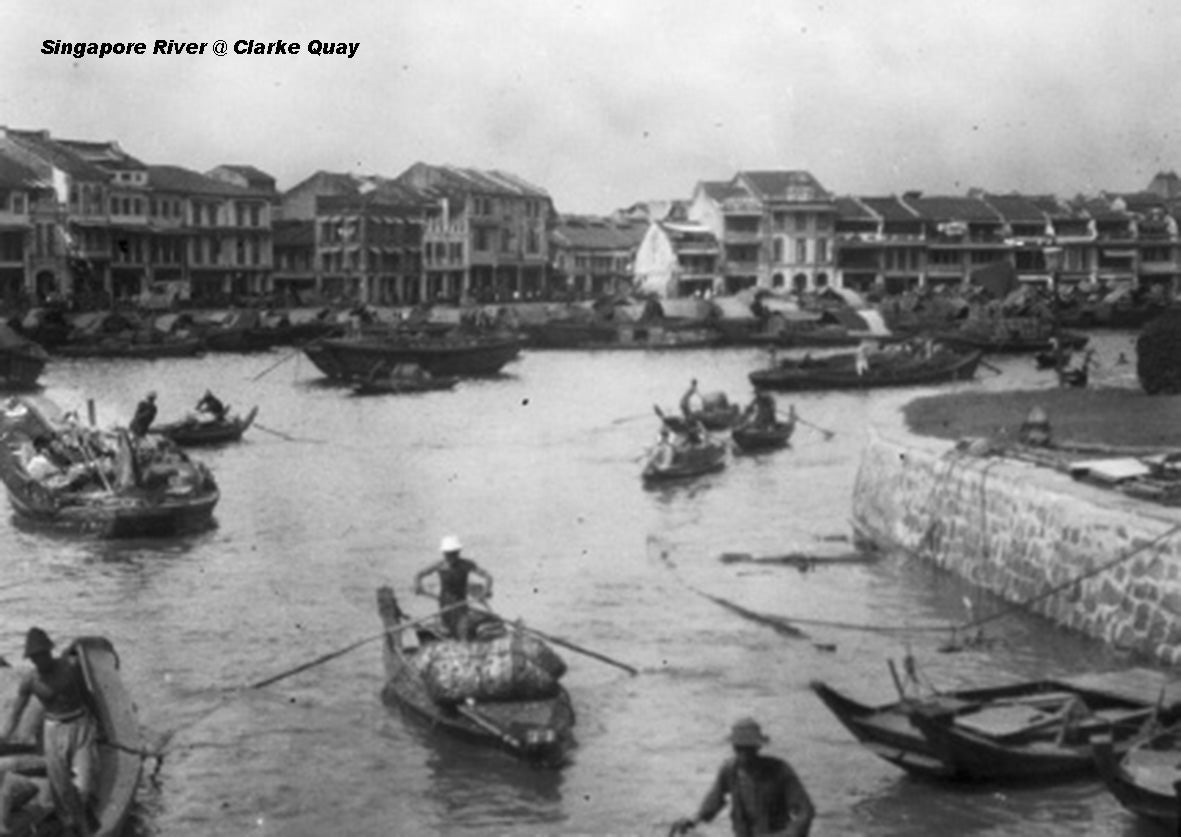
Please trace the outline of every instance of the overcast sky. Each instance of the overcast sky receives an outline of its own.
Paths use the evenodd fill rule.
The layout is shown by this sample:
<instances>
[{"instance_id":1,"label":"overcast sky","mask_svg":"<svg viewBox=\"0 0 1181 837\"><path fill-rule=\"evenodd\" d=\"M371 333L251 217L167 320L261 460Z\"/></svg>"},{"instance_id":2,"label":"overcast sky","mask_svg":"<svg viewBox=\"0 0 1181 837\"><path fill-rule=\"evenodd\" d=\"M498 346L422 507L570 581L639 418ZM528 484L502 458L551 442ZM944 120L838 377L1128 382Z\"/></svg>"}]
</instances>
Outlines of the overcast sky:
<instances>
[{"instance_id":1,"label":"overcast sky","mask_svg":"<svg viewBox=\"0 0 1181 837\"><path fill-rule=\"evenodd\" d=\"M963 194L969 187L1062 195L1143 189L1158 170L1181 169L1181 2L1170 0L859 0L855 2L652 0L277 0L265 2L5 0L0 29L0 123L78 139L114 140L143 161L205 170L221 163L250 163L274 175L283 190L319 169L396 175L417 161L510 171L548 190L559 211L604 213L646 199L688 197L699 180L725 180L741 169L806 169L837 194L877 195L919 189L931 194ZM206 55L73 57L40 53L44 38L77 41L206 41ZM214 56L214 40L298 41L304 49L298 56ZM311 40L360 43L354 58L305 53Z\"/></svg>"}]
</instances>

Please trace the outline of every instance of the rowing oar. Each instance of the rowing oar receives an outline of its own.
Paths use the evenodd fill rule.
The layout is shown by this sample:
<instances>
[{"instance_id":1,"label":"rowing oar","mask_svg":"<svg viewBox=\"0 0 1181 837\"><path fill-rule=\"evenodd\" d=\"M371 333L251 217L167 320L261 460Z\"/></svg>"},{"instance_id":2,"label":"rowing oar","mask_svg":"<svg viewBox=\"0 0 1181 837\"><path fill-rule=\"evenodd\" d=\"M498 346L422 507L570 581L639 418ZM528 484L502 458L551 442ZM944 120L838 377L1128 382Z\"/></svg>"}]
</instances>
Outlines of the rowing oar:
<instances>
[{"instance_id":1,"label":"rowing oar","mask_svg":"<svg viewBox=\"0 0 1181 837\"><path fill-rule=\"evenodd\" d=\"M1003 370L981 359L979 362L979 365L997 374L1003 374Z\"/></svg>"},{"instance_id":2,"label":"rowing oar","mask_svg":"<svg viewBox=\"0 0 1181 837\"><path fill-rule=\"evenodd\" d=\"M562 638L551 635L523 625L514 624L513 627L536 637L608 664L622 669L634 676L640 672L634 667L605 655L580 646Z\"/></svg>"},{"instance_id":3,"label":"rowing oar","mask_svg":"<svg viewBox=\"0 0 1181 837\"><path fill-rule=\"evenodd\" d=\"M466 602L457 602L438 609L436 614L400 624L392 628L354 642L345 647L321 656L311 661L276 675L254 683L246 688L259 689L341 656L357 648L382 638L395 632L423 625L433 620L440 614L466 604Z\"/></svg>"},{"instance_id":4,"label":"rowing oar","mask_svg":"<svg viewBox=\"0 0 1181 837\"><path fill-rule=\"evenodd\" d=\"M294 442L303 442L321 444L326 444L325 440L308 438L303 438L295 437L280 431L269 428L264 425L254 422L252 426L262 431L286 440Z\"/></svg>"},{"instance_id":5,"label":"rowing oar","mask_svg":"<svg viewBox=\"0 0 1181 837\"><path fill-rule=\"evenodd\" d=\"M489 614L495 615L510 628L521 631L552 643L608 664L621 668L633 676L639 673L638 669L620 661L575 644L569 641L526 626L519 622L509 622L495 613L485 600L478 601Z\"/></svg>"},{"instance_id":6,"label":"rowing oar","mask_svg":"<svg viewBox=\"0 0 1181 837\"><path fill-rule=\"evenodd\" d=\"M796 412L793 419L820 432L823 434L826 441L830 440L835 436L835 432L824 428L802 418ZM787 420L791 420L794 416L789 416Z\"/></svg>"},{"instance_id":7,"label":"rowing oar","mask_svg":"<svg viewBox=\"0 0 1181 837\"><path fill-rule=\"evenodd\" d=\"M294 357L298 356L302 349L297 349L288 353L278 361L269 366L261 372L251 378L250 381L257 381Z\"/></svg>"},{"instance_id":8,"label":"rowing oar","mask_svg":"<svg viewBox=\"0 0 1181 837\"><path fill-rule=\"evenodd\" d=\"M455 704L456 711L493 735L499 738L511 747L518 750L522 749L522 742L508 731L477 710L475 700L469 697L464 702Z\"/></svg>"}]
</instances>

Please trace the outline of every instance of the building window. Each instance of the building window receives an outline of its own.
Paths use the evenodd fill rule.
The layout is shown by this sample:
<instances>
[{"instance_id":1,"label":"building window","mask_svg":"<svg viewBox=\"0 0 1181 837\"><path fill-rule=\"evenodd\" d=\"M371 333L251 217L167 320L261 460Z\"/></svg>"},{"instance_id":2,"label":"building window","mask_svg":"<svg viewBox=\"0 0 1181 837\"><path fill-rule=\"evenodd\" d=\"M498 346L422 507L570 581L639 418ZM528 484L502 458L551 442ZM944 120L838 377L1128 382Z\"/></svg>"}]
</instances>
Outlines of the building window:
<instances>
[{"instance_id":1,"label":"building window","mask_svg":"<svg viewBox=\"0 0 1181 837\"><path fill-rule=\"evenodd\" d=\"M828 261L828 240L825 238L816 238L816 261L822 263Z\"/></svg>"},{"instance_id":2,"label":"building window","mask_svg":"<svg viewBox=\"0 0 1181 837\"><path fill-rule=\"evenodd\" d=\"M24 214L26 210L26 197L25 193L15 192L11 196L10 207L11 205L11 211L15 214Z\"/></svg>"},{"instance_id":3,"label":"building window","mask_svg":"<svg viewBox=\"0 0 1181 837\"><path fill-rule=\"evenodd\" d=\"M772 260L777 263L784 261L784 239L777 237L772 239ZM782 285L782 277L780 277L781 283Z\"/></svg>"},{"instance_id":4,"label":"building window","mask_svg":"<svg viewBox=\"0 0 1181 837\"><path fill-rule=\"evenodd\" d=\"M800 232L806 232L808 228L808 220L806 214L800 213L794 216L795 231Z\"/></svg>"},{"instance_id":5,"label":"building window","mask_svg":"<svg viewBox=\"0 0 1181 837\"><path fill-rule=\"evenodd\" d=\"M489 231L484 228L477 228L475 232L474 250L477 252L487 252L490 250Z\"/></svg>"},{"instance_id":6,"label":"building window","mask_svg":"<svg viewBox=\"0 0 1181 837\"><path fill-rule=\"evenodd\" d=\"M110 214L115 215L119 214L119 202L117 198L110 198Z\"/></svg>"},{"instance_id":7,"label":"building window","mask_svg":"<svg viewBox=\"0 0 1181 837\"><path fill-rule=\"evenodd\" d=\"M250 208L250 225L256 227L261 226L261 213L259 205L252 205Z\"/></svg>"},{"instance_id":8,"label":"building window","mask_svg":"<svg viewBox=\"0 0 1181 837\"><path fill-rule=\"evenodd\" d=\"M807 263L807 240L803 238L800 238L795 240L795 263Z\"/></svg>"}]
</instances>

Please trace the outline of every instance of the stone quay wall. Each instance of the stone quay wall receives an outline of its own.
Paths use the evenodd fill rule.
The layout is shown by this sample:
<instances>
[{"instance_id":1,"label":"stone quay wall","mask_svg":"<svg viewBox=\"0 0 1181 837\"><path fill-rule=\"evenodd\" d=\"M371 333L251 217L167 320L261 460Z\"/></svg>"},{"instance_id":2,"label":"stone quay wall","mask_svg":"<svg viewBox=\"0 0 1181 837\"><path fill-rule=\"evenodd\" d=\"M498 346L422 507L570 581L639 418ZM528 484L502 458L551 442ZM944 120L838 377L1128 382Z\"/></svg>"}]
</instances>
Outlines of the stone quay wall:
<instances>
[{"instance_id":1,"label":"stone quay wall","mask_svg":"<svg viewBox=\"0 0 1181 837\"><path fill-rule=\"evenodd\" d=\"M886 550L902 550L921 557L1012 603L1030 603L1028 609L1066 627L1147 656L1164 665L1181 665L1181 510L1138 501L1116 492L1077 482L1066 474L1020 461L968 454L949 441L916 436L898 428L873 426L861 457L853 494L853 520L858 537ZM1044 593L1061 586L1061 591L1046 597Z\"/></svg>"}]
</instances>

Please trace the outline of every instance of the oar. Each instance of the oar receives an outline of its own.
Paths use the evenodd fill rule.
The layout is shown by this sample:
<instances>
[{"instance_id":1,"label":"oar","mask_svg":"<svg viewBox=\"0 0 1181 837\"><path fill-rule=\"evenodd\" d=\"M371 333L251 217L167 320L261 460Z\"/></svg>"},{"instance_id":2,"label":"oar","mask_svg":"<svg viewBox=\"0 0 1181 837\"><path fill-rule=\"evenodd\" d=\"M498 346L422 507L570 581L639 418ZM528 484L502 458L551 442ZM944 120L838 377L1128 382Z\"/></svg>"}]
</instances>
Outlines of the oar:
<instances>
[{"instance_id":1,"label":"oar","mask_svg":"<svg viewBox=\"0 0 1181 837\"><path fill-rule=\"evenodd\" d=\"M820 432L823 434L826 441L830 440L835 436L835 432L824 428L804 419L796 413L793 419Z\"/></svg>"},{"instance_id":2,"label":"oar","mask_svg":"<svg viewBox=\"0 0 1181 837\"><path fill-rule=\"evenodd\" d=\"M294 357L299 355L302 349L297 349L288 353L278 361L269 366L261 372L251 378L250 381L257 381Z\"/></svg>"},{"instance_id":3,"label":"oar","mask_svg":"<svg viewBox=\"0 0 1181 837\"><path fill-rule=\"evenodd\" d=\"M326 440L307 438L303 438L295 437L280 431L269 428L259 423L255 422L252 426L262 431L286 440L294 442L303 442L321 444L325 444Z\"/></svg>"},{"instance_id":4,"label":"oar","mask_svg":"<svg viewBox=\"0 0 1181 837\"><path fill-rule=\"evenodd\" d=\"M638 669L620 661L575 644L569 641L520 624L512 624L509 626L526 633L597 660L622 669L634 676L639 673Z\"/></svg>"},{"instance_id":5,"label":"oar","mask_svg":"<svg viewBox=\"0 0 1181 837\"><path fill-rule=\"evenodd\" d=\"M510 622L494 612L485 599L478 602L488 613L500 618L503 623L511 629L518 630L584 655L623 669L634 676L639 673L638 669L620 661L575 644L565 639L548 634L533 628L528 627L519 622Z\"/></svg>"},{"instance_id":6,"label":"oar","mask_svg":"<svg viewBox=\"0 0 1181 837\"><path fill-rule=\"evenodd\" d=\"M395 632L422 625L435 619L439 614L465 604L465 602L457 602L439 609L436 614L400 624L392 628L354 642L345 647L321 656L309 662L300 665L279 674L254 683L246 688L259 689L341 656L357 648L382 638Z\"/></svg>"},{"instance_id":7,"label":"oar","mask_svg":"<svg viewBox=\"0 0 1181 837\"><path fill-rule=\"evenodd\" d=\"M456 711L493 735L499 738L514 749L522 749L522 742L505 729L482 713L477 710L474 699L468 698L465 702L455 704Z\"/></svg>"},{"instance_id":8,"label":"oar","mask_svg":"<svg viewBox=\"0 0 1181 837\"><path fill-rule=\"evenodd\" d=\"M979 362L979 365L997 374L1003 374L1003 370L981 359Z\"/></svg>"}]
</instances>

